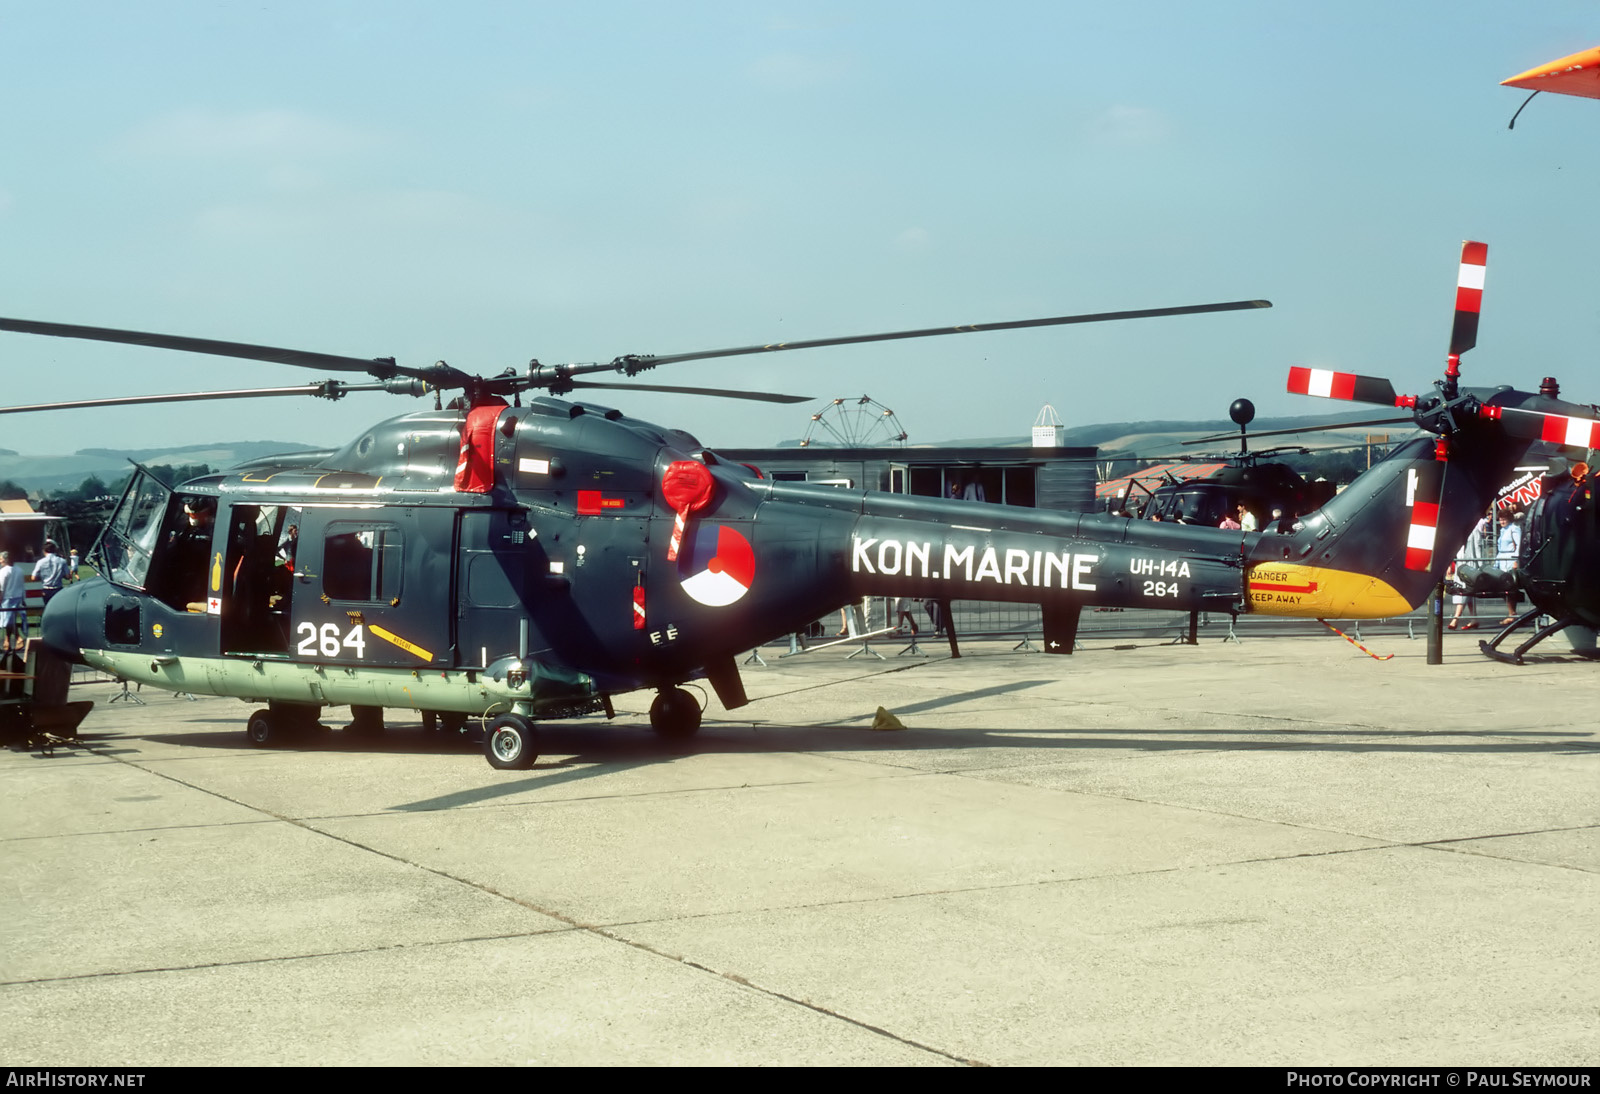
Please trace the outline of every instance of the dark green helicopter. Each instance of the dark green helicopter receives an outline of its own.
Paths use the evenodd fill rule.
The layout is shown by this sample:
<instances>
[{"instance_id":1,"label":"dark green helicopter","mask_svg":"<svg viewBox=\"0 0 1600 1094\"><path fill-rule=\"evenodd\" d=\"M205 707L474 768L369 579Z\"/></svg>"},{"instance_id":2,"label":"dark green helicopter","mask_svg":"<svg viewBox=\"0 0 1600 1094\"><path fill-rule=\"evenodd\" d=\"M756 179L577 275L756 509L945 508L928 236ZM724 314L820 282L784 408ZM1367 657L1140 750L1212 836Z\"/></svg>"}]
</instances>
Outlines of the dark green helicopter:
<instances>
[{"instance_id":1,"label":"dark green helicopter","mask_svg":"<svg viewBox=\"0 0 1600 1094\"><path fill-rule=\"evenodd\" d=\"M1522 664L1527 653L1541 641L1574 626L1600 630L1600 571L1593 563L1600 554L1600 511L1594 503L1591 464L1556 456L1540 480L1539 493L1525 511L1516 568L1504 569L1493 565L1461 566L1456 580L1470 596L1526 595L1532 607L1516 616L1492 638L1478 642L1485 655L1510 663ZM1548 437L1549 443L1587 449L1600 440L1583 433L1570 437ZM1508 652L1500 647L1520 631L1527 635ZM1555 381L1548 377L1540 389L1551 396L1557 392ZM1592 650L1579 650L1587 656L1597 656Z\"/></svg>"},{"instance_id":2,"label":"dark green helicopter","mask_svg":"<svg viewBox=\"0 0 1600 1094\"><path fill-rule=\"evenodd\" d=\"M1203 476L1171 480L1148 490L1142 499L1131 496L1122 500L1122 507L1147 519L1216 526L1226 518L1237 518L1242 511L1251 514L1260 529L1288 531L1298 516L1318 509L1334 496L1335 484L1325 481L1308 481L1287 464L1267 458L1289 452L1305 454L1311 450L1299 445L1250 450L1248 443L1248 424L1254 420L1255 406L1249 399L1237 398L1229 407L1229 416L1239 427L1238 431L1181 442L1185 445L1211 444L1221 440L1239 440L1239 452L1231 454L1184 456L1185 461L1221 464L1214 471ZM1257 437L1286 433L1296 434L1368 424L1363 422L1261 432Z\"/></svg>"},{"instance_id":3,"label":"dark green helicopter","mask_svg":"<svg viewBox=\"0 0 1600 1094\"><path fill-rule=\"evenodd\" d=\"M101 575L58 594L42 617L43 644L61 656L152 687L263 703L246 726L258 746L315 723L323 707L393 708L486 723L485 755L496 768L527 768L538 756L533 721L611 710L613 695L652 688L651 725L677 738L698 730L702 707L683 683L704 678L728 710L747 702L736 657L867 595L1039 603L1047 650L1069 654L1084 605L1259 613L1307 618L1372 618L1402 613L1422 602L1547 417L1583 415L1588 409L1505 387L1459 392L1450 373L1432 394L1395 400L1386 381L1318 370L1291 369L1290 391L1336 395L1383 390L1438 439L1407 442L1289 532L1250 532L774 481L677 431L559 395L606 386L579 377L601 371L634 375L669 362L948 334L1261 308L1267 301L1236 302L865 335L577 365L541 366L482 379L441 364L424 367L196 338L7 319L0 330L149 346L371 375L373 382L86 401L13 410L298 393L337 397L351 391L456 392L452 401L376 424L339 449L264 460L170 488L136 473L89 557ZM786 402L793 396L667 388Z\"/></svg>"}]
</instances>

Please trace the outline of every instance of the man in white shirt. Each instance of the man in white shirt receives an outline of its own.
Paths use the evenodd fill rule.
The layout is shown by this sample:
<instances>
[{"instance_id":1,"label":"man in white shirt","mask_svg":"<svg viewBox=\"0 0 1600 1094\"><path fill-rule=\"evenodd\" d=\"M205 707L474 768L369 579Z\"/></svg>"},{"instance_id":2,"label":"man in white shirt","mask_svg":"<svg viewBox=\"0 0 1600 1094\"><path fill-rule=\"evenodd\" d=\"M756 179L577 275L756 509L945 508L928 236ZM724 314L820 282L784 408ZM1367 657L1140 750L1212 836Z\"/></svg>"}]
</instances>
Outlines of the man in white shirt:
<instances>
[{"instance_id":1,"label":"man in white shirt","mask_svg":"<svg viewBox=\"0 0 1600 1094\"><path fill-rule=\"evenodd\" d=\"M3 632L3 653L23 652L27 633L26 600L26 577L20 565L13 565L9 552L0 551L0 628Z\"/></svg>"},{"instance_id":2,"label":"man in white shirt","mask_svg":"<svg viewBox=\"0 0 1600 1094\"><path fill-rule=\"evenodd\" d=\"M44 545L44 555L35 563L32 576L40 584L43 605L47 606L52 598L60 592L69 568L67 561L59 554L57 546L53 541L47 540Z\"/></svg>"}]
</instances>

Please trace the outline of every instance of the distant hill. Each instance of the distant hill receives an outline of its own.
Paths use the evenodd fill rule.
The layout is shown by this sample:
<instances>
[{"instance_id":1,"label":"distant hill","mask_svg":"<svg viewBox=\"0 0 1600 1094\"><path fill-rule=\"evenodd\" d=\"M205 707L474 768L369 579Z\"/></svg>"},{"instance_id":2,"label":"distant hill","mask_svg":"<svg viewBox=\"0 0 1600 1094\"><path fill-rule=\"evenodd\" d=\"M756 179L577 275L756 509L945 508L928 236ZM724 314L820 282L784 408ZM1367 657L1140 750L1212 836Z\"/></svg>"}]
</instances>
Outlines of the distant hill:
<instances>
[{"instance_id":1,"label":"distant hill","mask_svg":"<svg viewBox=\"0 0 1600 1094\"><path fill-rule=\"evenodd\" d=\"M270 441L240 441L182 445L131 450L87 448L71 455L27 456L0 450L0 480L10 479L32 492L47 492L75 487L92 475L109 482L121 478L128 472L130 459L146 465L180 465L204 463L217 468L225 468L244 461L281 453L311 450L312 446L298 443Z\"/></svg>"}]
</instances>

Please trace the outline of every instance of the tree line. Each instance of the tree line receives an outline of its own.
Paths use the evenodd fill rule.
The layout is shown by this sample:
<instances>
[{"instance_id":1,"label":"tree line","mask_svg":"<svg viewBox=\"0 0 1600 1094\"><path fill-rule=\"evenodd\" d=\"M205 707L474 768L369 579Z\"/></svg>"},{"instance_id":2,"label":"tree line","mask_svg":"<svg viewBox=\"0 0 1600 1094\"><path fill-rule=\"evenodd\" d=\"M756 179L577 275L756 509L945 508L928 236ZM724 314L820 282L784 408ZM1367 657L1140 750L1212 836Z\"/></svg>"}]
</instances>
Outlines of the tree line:
<instances>
[{"instance_id":1,"label":"tree line","mask_svg":"<svg viewBox=\"0 0 1600 1094\"><path fill-rule=\"evenodd\" d=\"M116 502L126 488L133 474L131 470L119 478L107 482L97 475L91 475L76 486L44 493L38 498L36 506L39 511L62 518L66 524L70 543L84 549L92 544ZM213 469L204 463L185 465L154 464L146 469L171 488L193 478L212 473ZM29 492L11 480L0 481L0 500L29 499Z\"/></svg>"}]
</instances>

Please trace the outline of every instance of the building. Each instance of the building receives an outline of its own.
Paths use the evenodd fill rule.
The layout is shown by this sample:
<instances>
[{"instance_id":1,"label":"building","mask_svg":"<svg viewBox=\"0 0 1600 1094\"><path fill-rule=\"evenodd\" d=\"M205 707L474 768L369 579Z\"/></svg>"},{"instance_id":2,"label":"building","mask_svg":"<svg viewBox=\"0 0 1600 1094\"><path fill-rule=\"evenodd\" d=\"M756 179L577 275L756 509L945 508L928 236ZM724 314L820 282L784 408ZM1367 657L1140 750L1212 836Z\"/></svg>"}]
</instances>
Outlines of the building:
<instances>
[{"instance_id":1,"label":"building","mask_svg":"<svg viewBox=\"0 0 1600 1094\"><path fill-rule=\"evenodd\" d=\"M1071 512L1096 511L1095 447L1050 447L1046 448L978 446L829 448L813 446L804 448L716 449L719 458L752 465L777 481L799 481L933 497L960 496L1015 505Z\"/></svg>"}]
</instances>

